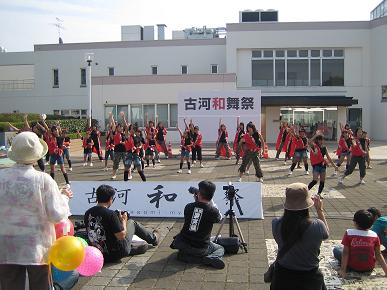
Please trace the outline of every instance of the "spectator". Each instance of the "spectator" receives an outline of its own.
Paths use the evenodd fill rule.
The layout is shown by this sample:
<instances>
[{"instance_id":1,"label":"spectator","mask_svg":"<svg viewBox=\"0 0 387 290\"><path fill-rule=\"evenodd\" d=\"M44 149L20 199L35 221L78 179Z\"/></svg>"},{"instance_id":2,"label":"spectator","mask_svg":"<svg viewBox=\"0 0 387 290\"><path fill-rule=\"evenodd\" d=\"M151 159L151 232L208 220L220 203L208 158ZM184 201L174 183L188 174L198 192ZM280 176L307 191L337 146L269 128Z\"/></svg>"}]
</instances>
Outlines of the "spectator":
<instances>
[{"instance_id":1,"label":"spectator","mask_svg":"<svg viewBox=\"0 0 387 290\"><path fill-rule=\"evenodd\" d=\"M17 163L12 167L2 170L0 177L0 218L3 222L0 228L0 243L2 247L0 254L0 285L2 290L24 290L26 282L26 272L28 272L29 282L29 289L49 289L48 267L46 257L49 249L55 240L54 224L70 215L68 201L72 194L70 190L64 189L61 193L56 183L48 174L35 170L32 165L47 153L47 144L34 133L30 132L23 132L15 136L8 152L8 157Z\"/></svg>"},{"instance_id":2,"label":"spectator","mask_svg":"<svg viewBox=\"0 0 387 290\"><path fill-rule=\"evenodd\" d=\"M382 245L383 245L385 249L381 252L383 253L387 253L387 217L382 217L380 211L374 207L372 207L367 210L368 211L373 215L373 224L371 228L371 230L375 232L378 236Z\"/></svg>"},{"instance_id":3,"label":"spectator","mask_svg":"<svg viewBox=\"0 0 387 290\"><path fill-rule=\"evenodd\" d=\"M210 241L211 232L214 223L218 223L221 219L221 214L212 200L216 188L215 184L209 181L201 181L199 184L199 189L193 189L195 202L186 205L184 211L184 225L181 231L174 239L170 248L179 250L178 256L178 260L189 263L202 263L220 269L224 269L225 265L222 259L224 252L224 248L221 246Z\"/></svg>"},{"instance_id":4,"label":"spectator","mask_svg":"<svg viewBox=\"0 0 387 290\"><path fill-rule=\"evenodd\" d=\"M369 230L373 223L373 216L369 211L363 210L358 210L354 215L353 222L354 220L355 229L347 229L342 240L343 247L338 246L333 249L334 256L341 264L339 275L344 278L346 277L346 273L348 269L360 272L368 272L373 270L375 266L375 259L379 262L384 271L384 272L387 277L387 265L380 251L380 242L379 238L375 232Z\"/></svg>"},{"instance_id":5,"label":"spectator","mask_svg":"<svg viewBox=\"0 0 387 290\"><path fill-rule=\"evenodd\" d=\"M278 245L279 253L283 248L288 249L276 263L270 289L273 290L280 289L315 290L326 289L325 286L323 276L319 269L319 257L321 242L328 238L328 226L323 211L323 203L318 196L312 198L309 193L306 185L302 183L292 183L286 189L286 198L284 206L285 210L283 216L272 221L272 230L274 238ZM311 219L309 216L309 208L314 205L319 219Z\"/></svg>"},{"instance_id":6,"label":"spectator","mask_svg":"<svg viewBox=\"0 0 387 290\"><path fill-rule=\"evenodd\" d=\"M113 202L115 191L113 187L106 185L102 185L97 188L97 205L86 211L84 218L89 241L103 253L105 262L112 262L117 261L126 256L145 253L148 248L148 243L157 246L159 241L159 234L157 230L151 232L146 229L139 223L129 218L127 212L114 211L109 209ZM132 241L134 234L147 242L134 244L133 245Z\"/></svg>"}]
</instances>

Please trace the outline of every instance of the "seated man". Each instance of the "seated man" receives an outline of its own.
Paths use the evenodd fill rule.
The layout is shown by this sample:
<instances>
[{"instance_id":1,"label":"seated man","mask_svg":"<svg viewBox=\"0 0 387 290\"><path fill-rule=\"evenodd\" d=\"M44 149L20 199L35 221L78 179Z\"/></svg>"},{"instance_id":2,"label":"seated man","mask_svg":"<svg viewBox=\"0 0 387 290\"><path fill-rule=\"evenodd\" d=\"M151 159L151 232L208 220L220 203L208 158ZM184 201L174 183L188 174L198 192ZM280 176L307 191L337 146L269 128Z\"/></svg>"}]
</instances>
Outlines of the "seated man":
<instances>
[{"instance_id":1,"label":"seated man","mask_svg":"<svg viewBox=\"0 0 387 290\"><path fill-rule=\"evenodd\" d=\"M93 246L97 247L103 253L105 262L112 262L117 261L126 256L145 253L148 248L148 244L132 244L133 235L136 235L155 247L159 241L159 234L157 230L151 232L146 229L140 224L129 218L127 213L115 211L109 209L113 202L115 191L111 186L105 185L101 185L96 189L97 199L97 205L86 211L84 218L86 228L89 240Z\"/></svg>"},{"instance_id":2,"label":"seated man","mask_svg":"<svg viewBox=\"0 0 387 290\"><path fill-rule=\"evenodd\" d=\"M224 252L224 248L210 241L211 232L214 223L218 223L221 219L221 214L214 204L212 200L216 188L215 184L209 181L201 181L198 188L194 194L195 202L186 205L184 211L184 216L185 220L184 225L180 233L176 237L175 236L170 248L179 250L178 259L185 262L202 263L220 269L224 269L225 265L222 259Z\"/></svg>"}]
</instances>

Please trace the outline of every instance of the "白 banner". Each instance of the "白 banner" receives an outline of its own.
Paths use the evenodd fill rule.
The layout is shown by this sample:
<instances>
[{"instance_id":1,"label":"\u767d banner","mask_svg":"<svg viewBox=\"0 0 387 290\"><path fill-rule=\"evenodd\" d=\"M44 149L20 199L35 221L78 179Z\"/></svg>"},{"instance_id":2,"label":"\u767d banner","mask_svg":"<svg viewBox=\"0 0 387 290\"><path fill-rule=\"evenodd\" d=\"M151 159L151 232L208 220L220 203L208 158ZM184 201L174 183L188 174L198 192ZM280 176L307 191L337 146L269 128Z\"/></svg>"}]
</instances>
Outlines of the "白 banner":
<instances>
[{"instance_id":1,"label":"\u767d banner","mask_svg":"<svg viewBox=\"0 0 387 290\"><path fill-rule=\"evenodd\" d=\"M226 126L229 134L229 140L233 140L234 135L236 131L236 120L239 115L240 121L246 124L251 120L260 132L261 122L261 94L260 90L238 90L236 91L201 91L183 92L179 94L178 103L178 124L182 131L184 128L184 118L188 124L191 119L195 125L198 125L203 136L203 142L213 142L217 140L218 134L217 132L219 125L220 118Z\"/></svg>"},{"instance_id":2,"label":"\u767d banner","mask_svg":"<svg viewBox=\"0 0 387 290\"><path fill-rule=\"evenodd\" d=\"M100 184L107 184L112 186L116 191L115 197L111 209L127 210L131 216L142 217L183 217L185 205L194 201L193 195L188 192L188 189L191 185L197 187L197 182L170 182L166 181L154 182L135 182L113 181L108 182L100 181L73 181L71 186L74 196L70 201L70 207L72 215L82 215L91 207L96 205L96 190ZM244 218L263 219L261 183L255 182L234 183L238 196L237 196L243 215L240 214L235 204L234 209L238 218ZM227 200L223 188L228 183L216 182L216 191L214 196L214 200L220 211L224 214L229 208L229 204Z\"/></svg>"}]
</instances>

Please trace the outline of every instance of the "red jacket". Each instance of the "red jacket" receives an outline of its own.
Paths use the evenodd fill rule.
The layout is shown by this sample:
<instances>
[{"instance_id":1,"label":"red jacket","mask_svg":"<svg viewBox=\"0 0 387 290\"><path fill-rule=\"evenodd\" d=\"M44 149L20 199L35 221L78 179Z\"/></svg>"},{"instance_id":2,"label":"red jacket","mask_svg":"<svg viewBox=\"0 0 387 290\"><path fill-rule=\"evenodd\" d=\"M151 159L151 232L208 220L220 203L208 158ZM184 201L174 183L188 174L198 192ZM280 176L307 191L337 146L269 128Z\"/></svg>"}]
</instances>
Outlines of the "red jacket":
<instances>
[{"instance_id":1,"label":"red jacket","mask_svg":"<svg viewBox=\"0 0 387 290\"><path fill-rule=\"evenodd\" d=\"M359 139L357 138L355 138L354 141L354 145L351 146L352 156L359 157L364 157L365 155L363 151L364 151L362 147Z\"/></svg>"},{"instance_id":2,"label":"red jacket","mask_svg":"<svg viewBox=\"0 0 387 290\"><path fill-rule=\"evenodd\" d=\"M257 152L259 152L261 148L258 144L256 144L254 139L250 134L246 133L243 138L244 138L246 147L248 151Z\"/></svg>"},{"instance_id":3,"label":"red jacket","mask_svg":"<svg viewBox=\"0 0 387 290\"><path fill-rule=\"evenodd\" d=\"M322 154L320 146L319 146L316 144L315 144L310 153L310 158L311 164L312 166L321 164L325 164L325 160L323 155ZM315 150L317 151L315 154Z\"/></svg>"},{"instance_id":4,"label":"red jacket","mask_svg":"<svg viewBox=\"0 0 387 290\"><path fill-rule=\"evenodd\" d=\"M83 148L87 149L85 148L91 149L93 147L94 143L92 139L90 137L90 141L92 142L87 142L88 140L88 138L83 138L83 146L82 144Z\"/></svg>"},{"instance_id":5,"label":"red jacket","mask_svg":"<svg viewBox=\"0 0 387 290\"><path fill-rule=\"evenodd\" d=\"M202 134L199 132L197 136L197 138L194 144L195 147L202 147Z\"/></svg>"}]
</instances>

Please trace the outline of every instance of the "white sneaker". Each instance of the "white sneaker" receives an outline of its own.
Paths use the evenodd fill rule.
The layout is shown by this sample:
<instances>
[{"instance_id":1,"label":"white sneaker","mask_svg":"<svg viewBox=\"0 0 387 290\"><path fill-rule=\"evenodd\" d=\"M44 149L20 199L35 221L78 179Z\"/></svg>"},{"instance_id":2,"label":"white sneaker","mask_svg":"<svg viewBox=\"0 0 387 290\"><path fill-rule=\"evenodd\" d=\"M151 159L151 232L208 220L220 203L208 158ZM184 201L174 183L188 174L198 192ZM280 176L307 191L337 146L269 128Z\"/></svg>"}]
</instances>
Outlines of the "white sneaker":
<instances>
[{"instance_id":1,"label":"white sneaker","mask_svg":"<svg viewBox=\"0 0 387 290\"><path fill-rule=\"evenodd\" d=\"M169 158L167 154L165 157L165 159L168 159Z\"/></svg>"},{"instance_id":2,"label":"white sneaker","mask_svg":"<svg viewBox=\"0 0 387 290\"><path fill-rule=\"evenodd\" d=\"M49 162L45 162L46 167L47 165L51 165L50 164Z\"/></svg>"},{"instance_id":3,"label":"white sneaker","mask_svg":"<svg viewBox=\"0 0 387 290\"><path fill-rule=\"evenodd\" d=\"M193 164L196 164L196 160L195 161L194 159Z\"/></svg>"},{"instance_id":4,"label":"white sneaker","mask_svg":"<svg viewBox=\"0 0 387 290\"><path fill-rule=\"evenodd\" d=\"M338 180L338 184L344 184L344 179L341 177L339 177Z\"/></svg>"},{"instance_id":5,"label":"white sneaker","mask_svg":"<svg viewBox=\"0 0 387 290\"><path fill-rule=\"evenodd\" d=\"M279 158L275 158L276 162L277 161L281 160Z\"/></svg>"},{"instance_id":6,"label":"white sneaker","mask_svg":"<svg viewBox=\"0 0 387 290\"><path fill-rule=\"evenodd\" d=\"M215 160L219 160L221 158L219 157L215 157Z\"/></svg>"},{"instance_id":7,"label":"white sneaker","mask_svg":"<svg viewBox=\"0 0 387 290\"><path fill-rule=\"evenodd\" d=\"M178 173L182 173L182 169L180 169L176 172Z\"/></svg>"},{"instance_id":8,"label":"white sneaker","mask_svg":"<svg viewBox=\"0 0 387 290\"><path fill-rule=\"evenodd\" d=\"M84 164L83 162L83 167L87 166L87 165L86 161Z\"/></svg>"},{"instance_id":9,"label":"white sneaker","mask_svg":"<svg viewBox=\"0 0 387 290\"><path fill-rule=\"evenodd\" d=\"M201 166L199 167L204 168L204 165L202 164L199 165Z\"/></svg>"},{"instance_id":10,"label":"white sneaker","mask_svg":"<svg viewBox=\"0 0 387 290\"><path fill-rule=\"evenodd\" d=\"M105 166L103 170L105 171L108 171L108 168L106 167Z\"/></svg>"},{"instance_id":11,"label":"white sneaker","mask_svg":"<svg viewBox=\"0 0 387 290\"><path fill-rule=\"evenodd\" d=\"M227 157L226 160L231 160L231 157Z\"/></svg>"},{"instance_id":12,"label":"white sneaker","mask_svg":"<svg viewBox=\"0 0 387 290\"><path fill-rule=\"evenodd\" d=\"M72 167L71 167L68 169L71 173L73 171Z\"/></svg>"},{"instance_id":13,"label":"white sneaker","mask_svg":"<svg viewBox=\"0 0 387 290\"><path fill-rule=\"evenodd\" d=\"M159 160L158 158L157 163L161 163L160 158Z\"/></svg>"},{"instance_id":14,"label":"white sneaker","mask_svg":"<svg viewBox=\"0 0 387 290\"><path fill-rule=\"evenodd\" d=\"M333 174L331 175L333 176L337 176L338 173L339 172L335 170Z\"/></svg>"},{"instance_id":15,"label":"white sneaker","mask_svg":"<svg viewBox=\"0 0 387 290\"><path fill-rule=\"evenodd\" d=\"M249 175L249 170L248 170L244 173L247 175Z\"/></svg>"},{"instance_id":16,"label":"white sneaker","mask_svg":"<svg viewBox=\"0 0 387 290\"><path fill-rule=\"evenodd\" d=\"M287 165L287 163L288 162L284 161L284 165Z\"/></svg>"},{"instance_id":17,"label":"white sneaker","mask_svg":"<svg viewBox=\"0 0 387 290\"><path fill-rule=\"evenodd\" d=\"M117 176L115 175L114 175L110 177L112 178L110 179L115 180Z\"/></svg>"},{"instance_id":18,"label":"white sneaker","mask_svg":"<svg viewBox=\"0 0 387 290\"><path fill-rule=\"evenodd\" d=\"M305 171L305 175L309 175L309 171Z\"/></svg>"},{"instance_id":19,"label":"white sneaker","mask_svg":"<svg viewBox=\"0 0 387 290\"><path fill-rule=\"evenodd\" d=\"M92 167L93 167L93 163L91 162L89 166Z\"/></svg>"},{"instance_id":20,"label":"white sneaker","mask_svg":"<svg viewBox=\"0 0 387 290\"><path fill-rule=\"evenodd\" d=\"M237 182L242 182L242 178L241 177L237 179Z\"/></svg>"},{"instance_id":21,"label":"white sneaker","mask_svg":"<svg viewBox=\"0 0 387 290\"><path fill-rule=\"evenodd\" d=\"M294 173L290 170L289 169L288 176L290 176Z\"/></svg>"},{"instance_id":22,"label":"white sneaker","mask_svg":"<svg viewBox=\"0 0 387 290\"><path fill-rule=\"evenodd\" d=\"M362 179L361 178L360 183L361 185L365 185L366 184L364 180Z\"/></svg>"},{"instance_id":23,"label":"white sneaker","mask_svg":"<svg viewBox=\"0 0 387 290\"><path fill-rule=\"evenodd\" d=\"M130 180L134 177L131 175L129 177L128 175L128 180Z\"/></svg>"},{"instance_id":24,"label":"white sneaker","mask_svg":"<svg viewBox=\"0 0 387 290\"><path fill-rule=\"evenodd\" d=\"M263 178L259 178L258 177L257 182L263 183Z\"/></svg>"},{"instance_id":25,"label":"white sneaker","mask_svg":"<svg viewBox=\"0 0 387 290\"><path fill-rule=\"evenodd\" d=\"M188 169L187 174L191 174L191 170L189 170Z\"/></svg>"}]
</instances>

